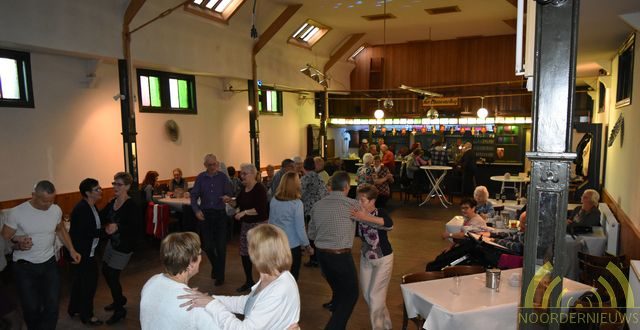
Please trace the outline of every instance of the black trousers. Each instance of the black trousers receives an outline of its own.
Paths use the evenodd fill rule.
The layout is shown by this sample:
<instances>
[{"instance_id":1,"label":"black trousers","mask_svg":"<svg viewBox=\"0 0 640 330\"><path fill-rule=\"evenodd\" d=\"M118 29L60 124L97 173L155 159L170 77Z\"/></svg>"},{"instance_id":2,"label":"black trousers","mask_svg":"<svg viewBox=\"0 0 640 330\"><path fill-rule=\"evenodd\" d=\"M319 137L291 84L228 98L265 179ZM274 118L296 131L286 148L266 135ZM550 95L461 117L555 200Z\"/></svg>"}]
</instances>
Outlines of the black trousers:
<instances>
[{"instance_id":1,"label":"black trousers","mask_svg":"<svg viewBox=\"0 0 640 330\"><path fill-rule=\"evenodd\" d=\"M301 248L302 247L298 246L296 247L291 249L292 258L291 273L296 280L297 281L299 276L299 272L301 264L302 253L301 252Z\"/></svg>"},{"instance_id":2,"label":"black trousers","mask_svg":"<svg viewBox=\"0 0 640 330\"><path fill-rule=\"evenodd\" d=\"M82 258L81 263L76 265L71 263L72 273L72 280L70 298L68 307L68 311L70 314L79 313L82 320L90 320L94 315L94 307L93 302L96 291L98 278L98 269L95 257L86 256Z\"/></svg>"},{"instance_id":3,"label":"black trousers","mask_svg":"<svg viewBox=\"0 0 640 330\"><path fill-rule=\"evenodd\" d=\"M228 218L224 210L218 210L212 209L210 210L203 210L205 220L200 223L200 235L203 249L206 253L212 266L215 278L224 282L225 276L226 255Z\"/></svg>"},{"instance_id":4,"label":"black trousers","mask_svg":"<svg viewBox=\"0 0 640 330\"><path fill-rule=\"evenodd\" d=\"M316 253L322 271L325 275L327 281L332 289L334 310L325 328L325 329L336 330L346 329L347 324L354 307L357 302L359 293L358 284L358 280L355 265L351 253L334 254L318 251Z\"/></svg>"},{"instance_id":5,"label":"black trousers","mask_svg":"<svg viewBox=\"0 0 640 330\"><path fill-rule=\"evenodd\" d=\"M106 282L110 289L113 300L114 311L119 312L125 309L123 307L126 303L126 298L123 296L121 283L120 282L120 276L121 270L115 269L109 266L105 262L102 265L102 272L104 276Z\"/></svg>"}]
</instances>

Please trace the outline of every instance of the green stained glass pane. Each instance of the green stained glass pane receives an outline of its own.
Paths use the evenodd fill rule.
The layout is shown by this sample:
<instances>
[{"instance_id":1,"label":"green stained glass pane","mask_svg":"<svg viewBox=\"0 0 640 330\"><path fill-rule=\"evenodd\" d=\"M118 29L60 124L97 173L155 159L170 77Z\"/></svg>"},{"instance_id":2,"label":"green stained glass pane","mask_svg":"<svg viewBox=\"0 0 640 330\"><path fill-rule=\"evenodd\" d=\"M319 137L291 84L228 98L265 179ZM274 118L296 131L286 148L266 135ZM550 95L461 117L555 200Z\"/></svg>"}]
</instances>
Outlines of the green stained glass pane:
<instances>
[{"instance_id":1,"label":"green stained glass pane","mask_svg":"<svg viewBox=\"0 0 640 330\"><path fill-rule=\"evenodd\" d=\"M189 102L188 85L186 80L178 80L179 101L179 104L180 108L189 108Z\"/></svg>"},{"instance_id":2,"label":"green stained glass pane","mask_svg":"<svg viewBox=\"0 0 640 330\"><path fill-rule=\"evenodd\" d=\"M270 109L273 112L277 112L278 110L278 98L277 91L273 91L270 93L272 93Z\"/></svg>"},{"instance_id":3,"label":"green stained glass pane","mask_svg":"<svg viewBox=\"0 0 640 330\"><path fill-rule=\"evenodd\" d=\"M258 96L258 102L259 112L263 111L262 93L262 92L263 91L259 91L258 94L259 98Z\"/></svg>"},{"instance_id":4,"label":"green stained glass pane","mask_svg":"<svg viewBox=\"0 0 640 330\"><path fill-rule=\"evenodd\" d=\"M159 79L158 77L150 76L149 79L150 94L151 102L151 106L156 107L160 107L161 105L160 90L160 84Z\"/></svg>"}]
</instances>

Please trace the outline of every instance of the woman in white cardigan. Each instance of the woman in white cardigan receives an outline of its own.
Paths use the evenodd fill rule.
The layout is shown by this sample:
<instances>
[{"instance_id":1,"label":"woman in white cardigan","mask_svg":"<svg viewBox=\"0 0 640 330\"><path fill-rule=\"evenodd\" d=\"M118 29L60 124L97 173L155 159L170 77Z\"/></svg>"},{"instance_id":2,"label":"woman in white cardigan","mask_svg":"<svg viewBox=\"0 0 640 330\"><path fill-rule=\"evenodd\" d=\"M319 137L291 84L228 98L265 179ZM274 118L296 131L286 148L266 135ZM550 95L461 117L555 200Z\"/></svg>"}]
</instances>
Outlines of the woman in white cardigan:
<instances>
[{"instance_id":1,"label":"woman in white cardigan","mask_svg":"<svg viewBox=\"0 0 640 330\"><path fill-rule=\"evenodd\" d=\"M214 320L214 325L222 329L296 329L300 311L300 299L297 285L295 280L288 270L291 266L292 258L286 234L279 228L273 225L264 224L251 229L248 233L249 254L252 262L260 274L260 280L253 286L250 294L242 296L210 296L195 290L186 290L190 293L177 298L188 300L181 305L189 310L199 307L204 307ZM232 313L244 315L244 319L240 320Z\"/></svg>"}]
</instances>

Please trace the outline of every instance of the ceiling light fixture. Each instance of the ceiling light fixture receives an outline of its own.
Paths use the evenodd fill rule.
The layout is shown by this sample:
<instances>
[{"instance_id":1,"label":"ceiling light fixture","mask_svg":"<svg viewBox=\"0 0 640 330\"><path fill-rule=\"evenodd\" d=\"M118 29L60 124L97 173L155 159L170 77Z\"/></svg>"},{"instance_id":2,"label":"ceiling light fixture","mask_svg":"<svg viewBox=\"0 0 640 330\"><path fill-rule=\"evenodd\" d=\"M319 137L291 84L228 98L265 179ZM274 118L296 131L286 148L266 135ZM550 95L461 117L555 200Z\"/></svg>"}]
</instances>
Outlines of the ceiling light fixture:
<instances>
[{"instance_id":1,"label":"ceiling light fixture","mask_svg":"<svg viewBox=\"0 0 640 330\"><path fill-rule=\"evenodd\" d=\"M484 109L484 97L485 96L481 97L481 109L480 107L477 111L477 114L478 118L485 119L488 115L488 111L485 107Z\"/></svg>"},{"instance_id":2,"label":"ceiling light fixture","mask_svg":"<svg viewBox=\"0 0 640 330\"><path fill-rule=\"evenodd\" d=\"M437 109L435 109L432 105L431 107L427 112L426 114L427 118L432 119L437 119L439 117L439 113L438 113Z\"/></svg>"},{"instance_id":3,"label":"ceiling light fixture","mask_svg":"<svg viewBox=\"0 0 640 330\"><path fill-rule=\"evenodd\" d=\"M381 99L379 99L377 100L378 104L377 108L374 112L374 118L379 119L385 118L384 117L385 114L384 111L380 106L380 103ZM386 100L385 101L386 103Z\"/></svg>"},{"instance_id":4,"label":"ceiling light fixture","mask_svg":"<svg viewBox=\"0 0 640 330\"><path fill-rule=\"evenodd\" d=\"M307 65L301 69L300 70L301 73L309 77L325 88L328 88L328 82L329 78L326 76L319 70L315 68L309 64L305 64Z\"/></svg>"}]
</instances>

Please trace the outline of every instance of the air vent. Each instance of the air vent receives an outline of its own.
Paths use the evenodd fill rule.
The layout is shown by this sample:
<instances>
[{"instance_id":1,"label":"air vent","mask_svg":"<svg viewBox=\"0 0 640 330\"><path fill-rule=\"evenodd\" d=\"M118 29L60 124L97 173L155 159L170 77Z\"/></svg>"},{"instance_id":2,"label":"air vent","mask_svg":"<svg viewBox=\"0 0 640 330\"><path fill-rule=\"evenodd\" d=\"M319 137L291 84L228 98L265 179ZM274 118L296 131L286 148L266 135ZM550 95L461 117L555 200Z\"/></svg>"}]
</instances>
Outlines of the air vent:
<instances>
[{"instance_id":1,"label":"air vent","mask_svg":"<svg viewBox=\"0 0 640 330\"><path fill-rule=\"evenodd\" d=\"M446 7L440 7L425 9L426 12L431 15L436 15L452 13L456 12L460 12L462 10L457 6L448 6Z\"/></svg>"},{"instance_id":2,"label":"air vent","mask_svg":"<svg viewBox=\"0 0 640 330\"><path fill-rule=\"evenodd\" d=\"M392 19L396 18L393 14L389 13L385 14L379 14L362 16L362 18L363 18L369 21L374 21L386 19Z\"/></svg>"}]
</instances>

